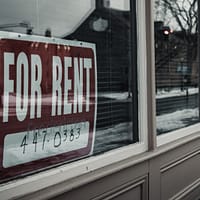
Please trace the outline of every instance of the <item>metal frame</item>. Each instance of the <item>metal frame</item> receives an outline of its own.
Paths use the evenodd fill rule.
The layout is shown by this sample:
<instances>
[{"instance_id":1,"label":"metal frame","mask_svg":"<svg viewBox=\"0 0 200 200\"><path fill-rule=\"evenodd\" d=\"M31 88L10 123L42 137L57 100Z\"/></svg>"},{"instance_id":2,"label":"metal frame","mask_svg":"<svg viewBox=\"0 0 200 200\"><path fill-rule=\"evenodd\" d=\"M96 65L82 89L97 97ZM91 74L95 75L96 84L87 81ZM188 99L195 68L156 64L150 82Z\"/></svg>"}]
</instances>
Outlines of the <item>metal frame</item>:
<instances>
[{"instance_id":1,"label":"metal frame","mask_svg":"<svg viewBox=\"0 0 200 200\"><path fill-rule=\"evenodd\" d=\"M138 83L137 78L138 80L137 71L138 73L137 67L138 69L137 60L137 29L136 25L137 23L137 19L136 12L133 11L136 11L136 1L132 1L130 2L131 12L131 19L130 17L131 23L131 53L132 51L131 62L132 67L130 71L130 72L132 76L132 83L128 83L132 85L132 103L133 109L132 107L133 127L133 140L134 142L138 142L139 141L138 117Z\"/></svg>"}]
</instances>

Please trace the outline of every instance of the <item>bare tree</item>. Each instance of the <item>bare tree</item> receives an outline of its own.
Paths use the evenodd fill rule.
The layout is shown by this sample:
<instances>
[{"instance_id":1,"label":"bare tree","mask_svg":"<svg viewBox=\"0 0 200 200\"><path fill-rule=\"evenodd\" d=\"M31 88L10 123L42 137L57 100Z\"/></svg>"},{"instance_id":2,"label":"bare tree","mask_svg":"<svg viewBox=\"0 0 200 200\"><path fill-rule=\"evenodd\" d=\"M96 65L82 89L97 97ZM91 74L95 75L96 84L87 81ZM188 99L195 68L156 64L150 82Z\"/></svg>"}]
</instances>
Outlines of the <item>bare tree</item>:
<instances>
[{"instance_id":1,"label":"bare tree","mask_svg":"<svg viewBox=\"0 0 200 200\"><path fill-rule=\"evenodd\" d=\"M155 16L155 20L160 20L165 22L168 26L172 26L175 30L180 32L182 37L182 38L186 44L188 49L188 59L189 59L195 56L196 52L194 52L193 48L197 43L197 37L195 37L198 28L197 23L198 23L197 0L156 0L155 3L155 8L156 12ZM190 54L192 53L193 55Z\"/></svg>"},{"instance_id":2,"label":"bare tree","mask_svg":"<svg viewBox=\"0 0 200 200\"><path fill-rule=\"evenodd\" d=\"M176 23L177 28L185 34L187 35L192 33L197 32L198 13L197 12L197 0L156 0L155 3L155 7L157 11L158 11L157 13L156 19L157 18L159 14L161 15L159 17L169 24L174 24ZM159 13L158 14L159 10L161 12Z\"/></svg>"}]
</instances>

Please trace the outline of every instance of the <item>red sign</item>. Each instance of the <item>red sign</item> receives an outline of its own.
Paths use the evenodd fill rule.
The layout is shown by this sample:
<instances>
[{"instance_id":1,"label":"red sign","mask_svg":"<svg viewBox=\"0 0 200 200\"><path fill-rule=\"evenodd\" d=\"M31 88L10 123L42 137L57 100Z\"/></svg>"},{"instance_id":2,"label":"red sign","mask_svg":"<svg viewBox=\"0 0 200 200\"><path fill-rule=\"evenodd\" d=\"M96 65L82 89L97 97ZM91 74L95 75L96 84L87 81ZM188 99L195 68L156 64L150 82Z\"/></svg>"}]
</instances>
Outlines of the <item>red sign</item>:
<instances>
[{"instance_id":1,"label":"red sign","mask_svg":"<svg viewBox=\"0 0 200 200\"><path fill-rule=\"evenodd\" d=\"M23 35L19 38L10 38L2 37L0 41L0 93L1 97L0 118L1 133L0 134L0 179L4 180L11 177L72 160L91 154L93 149L96 120L96 99L97 95L96 58L95 45L88 43L30 36L30 38L25 40Z\"/></svg>"}]
</instances>

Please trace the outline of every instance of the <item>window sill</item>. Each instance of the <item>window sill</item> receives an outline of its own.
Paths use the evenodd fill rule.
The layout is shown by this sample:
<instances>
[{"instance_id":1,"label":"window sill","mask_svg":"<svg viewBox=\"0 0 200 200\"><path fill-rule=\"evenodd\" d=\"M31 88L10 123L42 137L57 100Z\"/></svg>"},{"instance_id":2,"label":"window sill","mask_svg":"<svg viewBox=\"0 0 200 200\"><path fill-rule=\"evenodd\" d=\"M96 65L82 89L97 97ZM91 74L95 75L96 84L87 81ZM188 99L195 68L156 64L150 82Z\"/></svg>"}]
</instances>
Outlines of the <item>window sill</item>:
<instances>
[{"instance_id":1,"label":"window sill","mask_svg":"<svg viewBox=\"0 0 200 200\"><path fill-rule=\"evenodd\" d=\"M22 179L11 181L0 186L0 195L3 200L9 199L18 198L28 195L37 191L46 189L47 188L72 179L80 176L89 174L89 173L94 171L124 160L144 152L147 151L147 145L142 143L138 143L131 145L114 150L101 155L92 157L71 163L63 165L59 167L45 171L26 177ZM64 187L65 191L78 186L73 184ZM50 195L49 193L44 195ZM44 197L47 198L49 197Z\"/></svg>"}]
</instances>

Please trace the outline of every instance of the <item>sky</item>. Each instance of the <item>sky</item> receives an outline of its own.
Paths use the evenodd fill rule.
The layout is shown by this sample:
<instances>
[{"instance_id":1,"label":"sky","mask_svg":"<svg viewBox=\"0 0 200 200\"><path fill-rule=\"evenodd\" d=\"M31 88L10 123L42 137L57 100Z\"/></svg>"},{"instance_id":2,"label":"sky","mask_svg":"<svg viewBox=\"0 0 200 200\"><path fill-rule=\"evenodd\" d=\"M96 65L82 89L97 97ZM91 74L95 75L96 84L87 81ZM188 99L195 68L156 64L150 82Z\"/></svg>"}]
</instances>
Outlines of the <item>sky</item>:
<instances>
[{"instance_id":1,"label":"sky","mask_svg":"<svg viewBox=\"0 0 200 200\"><path fill-rule=\"evenodd\" d=\"M50 0L0 0L0 25L6 24L10 24L24 22L28 22L33 28L33 33L43 35L48 27L52 30L52 35L59 37L71 32L95 9L94 1L88 0L75 0L77 1L69 0L56 0L58 1ZM22 28L11 28L7 30L19 32L26 32L26 29Z\"/></svg>"},{"instance_id":2,"label":"sky","mask_svg":"<svg viewBox=\"0 0 200 200\"><path fill-rule=\"evenodd\" d=\"M186 1L180 0L169 0L169 2L173 2L171 4L173 8L177 14L180 20L185 29L189 28L188 27L186 22L184 21L185 19L190 20L190 23L194 23L195 19L194 14L197 14L197 3L196 5L195 12L188 13L191 7L190 4L194 1L192 0L184 0ZM162 5L163 1L161 0L157 1L160 3L158 4L157 8L155 3L154 18L154 20L157 21L164 21L164 25L166 26L170 26L173 30L180 30L180 26L178 25L177 20L173 17L170 9L164 9ZM177 4L180 8L181 12L181 14L178 14L179 12L176 11L177 7L178 8L173 1L179 3ZM194 26L194 31L196 26ZM191 17L188 16L192 15L191 16Z\"/></svg>"},{"instance_id":3,"label":"sky","mask_svg":"<svg viewBox=\"0 0 200 200\"><path fill-rule=\"evenodd\" d=\"M46 29L51 29L53 36L59 37L63 37L71 33L95 10L95 0L56 0L58 1L50 0L0 0L0 25L12 24L16 24L22 22L28 22L33 28L33 33L35 34L44 35ZM118 9L123 10L129 10L130 6L129 4L129 0L109 0L110 8ZM8 28L3 30L11 31L15 32L26 33L26 29L24 28L14 27L16 28Z\"/></svg>"}]
</instances>

